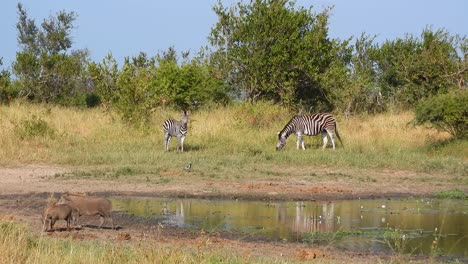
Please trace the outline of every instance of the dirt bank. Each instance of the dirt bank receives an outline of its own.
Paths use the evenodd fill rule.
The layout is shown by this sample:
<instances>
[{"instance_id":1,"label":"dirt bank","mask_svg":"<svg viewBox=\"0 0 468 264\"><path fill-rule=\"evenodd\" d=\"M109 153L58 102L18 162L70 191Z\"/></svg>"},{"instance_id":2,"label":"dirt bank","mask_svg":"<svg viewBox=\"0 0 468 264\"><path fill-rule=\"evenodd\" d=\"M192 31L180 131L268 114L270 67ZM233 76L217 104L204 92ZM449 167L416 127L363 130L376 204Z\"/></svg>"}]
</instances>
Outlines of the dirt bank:
<instances>
[{"instance_id":1,"label":"dirt bank","mask_svg":"<svg viewBox=\"0 0 468 264\"><path fill-rule=\"evenodd\" d=\"M22 166L0 168L0 194L5 195L11 194L60 193L65 191L97 193L120 196L156 196L216 198L266 199L279 200L284 199L307 200L324 200L412 196L430 196L433 192L458 188L464 190L468 186L461 186L448 175L435 175L402 171L380 170L346 170L323 168L304 168L289 172L282 172L290 176L278 178L262 179L252 179L246 178L233 180L204 178L200 177L194 178L190 175L182 175L178 173L170 173L166 177L171 179L165 183L138 180L138 175L134 175L130 178L101 180L97 178L87 179L80 179L78 175L72 179L60 176L72 171L86 170L91 168L42 165L26 165ZM303 177L308 171L313 171L315 176Z\"/></svg>"}]
</instances>

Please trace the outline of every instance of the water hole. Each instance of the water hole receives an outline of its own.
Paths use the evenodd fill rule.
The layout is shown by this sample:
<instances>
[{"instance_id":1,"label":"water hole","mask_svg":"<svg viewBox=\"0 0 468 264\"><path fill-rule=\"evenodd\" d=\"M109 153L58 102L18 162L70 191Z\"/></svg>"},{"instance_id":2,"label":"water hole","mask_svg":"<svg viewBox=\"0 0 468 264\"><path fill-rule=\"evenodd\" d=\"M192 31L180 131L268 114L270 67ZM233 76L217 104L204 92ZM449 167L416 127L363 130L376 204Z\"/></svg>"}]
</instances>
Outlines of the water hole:
<instances>
[{"instance_id":1,"label":"water hole","mask_svg":"<svg viewBox=\"0 0 468 264\"><path fill-rule=\"evenodd\" d=\"M196 228L208 231L229 231L253 237L330 246L342 249L375 253L402 253L468 258L468 200L447 200L423 198L415 199L383 199L330 201L324 202L302 201L280 202L229 200L178 199L156 198L113 198L114 208L134 217L149 218L164 224L187 228Z\"/></svg>"}]
</instances>

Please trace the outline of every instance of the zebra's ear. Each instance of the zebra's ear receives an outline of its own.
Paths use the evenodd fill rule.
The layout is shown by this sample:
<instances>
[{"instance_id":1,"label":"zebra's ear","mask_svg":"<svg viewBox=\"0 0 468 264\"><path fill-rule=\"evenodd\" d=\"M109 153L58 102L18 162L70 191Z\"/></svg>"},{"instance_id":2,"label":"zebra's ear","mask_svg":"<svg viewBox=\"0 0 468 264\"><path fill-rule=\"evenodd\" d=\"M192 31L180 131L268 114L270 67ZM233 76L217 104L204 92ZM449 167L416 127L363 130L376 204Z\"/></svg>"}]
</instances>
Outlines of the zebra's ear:
<instances>
[{"instance_id":1,"label":"zebra's ear","mask_svg":"<svg viewBox=\"0 0 468 264\"><path fill-rule=\"evenodd\" d=\"M279 136L280 132L280 131L278 131L277 133Z\"/></svg>"}]
</instances>

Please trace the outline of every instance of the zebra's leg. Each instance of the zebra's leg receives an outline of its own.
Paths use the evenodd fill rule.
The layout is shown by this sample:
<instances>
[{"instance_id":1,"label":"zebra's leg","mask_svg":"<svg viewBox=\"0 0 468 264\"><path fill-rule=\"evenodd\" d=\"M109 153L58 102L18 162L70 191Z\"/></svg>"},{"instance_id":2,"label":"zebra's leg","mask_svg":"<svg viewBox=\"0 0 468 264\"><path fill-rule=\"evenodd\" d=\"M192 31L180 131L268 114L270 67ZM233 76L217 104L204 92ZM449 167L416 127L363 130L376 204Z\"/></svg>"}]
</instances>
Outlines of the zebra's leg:
<instances>
[{"instance_id":1,"label":"zebra's leg","mask_svg":"<svg viewBox=\"0 0 468 264\"><path fill-rule=\"evenodd\" d=\"M304 140L302 137L301 140L302 149L305 150L305 145Z\"/></svg>"},{"instance_id":2,"label":"zebra's leg","mask_svg":"<svg viewBox=\"0 0 468 264\"><path fill-rule=\"evenodd\" d=\"M331 140L333 148L334 151L335 148L335 143L334 138L333 131L329 130L326 130Z\"/></svg>"},{"instance_id":3,"label":"zebra's leg","mask_svg":"<svg viewBox=\"0 0 468 264\"><path fill-rule=\"evenodd\" d=\"M328 142L327 133L326 131L323 131L321 132L322 136L323 144L322 149L325 149L327 145Z\"/></svg>"},{"instance_id":4,"label":"zebra's leg","mask_svg":"<svg viewBox=\"0 0 468 264\"><path fill-rule=\"evenodd\" d=\"M183 136L180 138L181 152L184 152L184 146L183 148L185 137L186 136Z\"/></svg>"},{"instance_id":5,"label":"zebra's leg","mask_svg":"<svg viewBox=\"0 0 468 264\"><path fill-rule=\"evenodd\" d=\"M299 132L297 135L297 149L299 150L302 143L302 136Z\"/></svg>"},{"instance_id":6,"label":"zebra's leg","mask_svg":"<svg viewBox=\"0 0 468 264\"><path fill-rule=\"evenodd\" d=\"M167 151L168 151L168 147L171 137L169 134L170 133L165 133L164 144L164 150Z\"/></svg>"}]
</instances>

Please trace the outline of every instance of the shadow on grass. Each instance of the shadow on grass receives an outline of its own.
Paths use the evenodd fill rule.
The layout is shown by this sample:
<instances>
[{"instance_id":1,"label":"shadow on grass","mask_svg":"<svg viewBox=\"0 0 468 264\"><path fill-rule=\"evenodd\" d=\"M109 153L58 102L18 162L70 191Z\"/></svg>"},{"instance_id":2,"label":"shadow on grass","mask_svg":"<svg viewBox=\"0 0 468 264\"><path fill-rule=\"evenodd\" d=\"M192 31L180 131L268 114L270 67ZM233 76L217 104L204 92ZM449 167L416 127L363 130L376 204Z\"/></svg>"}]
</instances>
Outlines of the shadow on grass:
<instances>
[{"instance_id":1,"label":"shadow on grass","mask_svg":"<svg viewBox=\"0 0 468 264\"><path fill-rule=\"evenodd\" d=\"M184 144L184 152L197 151L205 150L207 149L206 146L201 145L197 144L191 145L193 144ZM169 151L167 152L180 152L178 146L171 146L173 147L169 147Z\"/></svg>"},{"instance_id":2,"label":"shadow on grass","mask_svg":"<svg viewBox=\"0 0 468 264\"><path fill-rule=\"evenodd\" d=\"M429 150L437 151L450 146L455 145L463 141L463 140L460 139L450 138L449 139L434 141L435 142L431 142L426 146L425 147Z\"/></svg>"}]
</instances>

